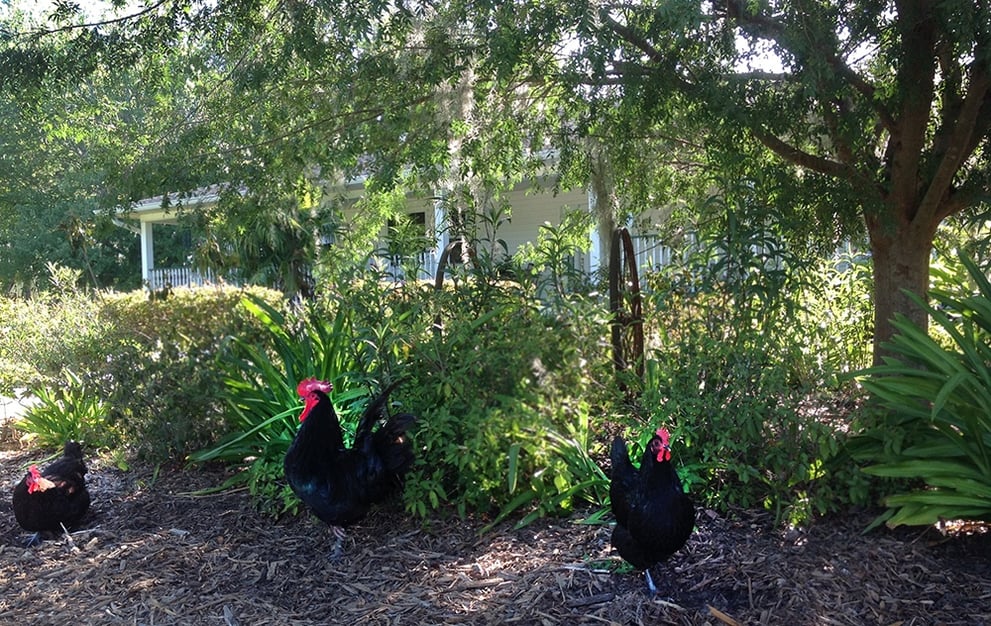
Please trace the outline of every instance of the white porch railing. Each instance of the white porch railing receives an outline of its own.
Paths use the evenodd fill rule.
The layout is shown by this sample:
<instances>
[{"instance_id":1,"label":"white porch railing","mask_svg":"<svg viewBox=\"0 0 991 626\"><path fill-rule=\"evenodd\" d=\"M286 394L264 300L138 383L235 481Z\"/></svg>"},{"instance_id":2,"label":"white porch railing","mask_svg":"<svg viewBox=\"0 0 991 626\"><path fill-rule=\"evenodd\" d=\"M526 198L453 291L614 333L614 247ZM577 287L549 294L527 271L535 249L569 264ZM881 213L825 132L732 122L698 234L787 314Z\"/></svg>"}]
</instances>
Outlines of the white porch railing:
<instances>
[{"instance_id":1,"label":"white porch railing","mask_svg":"<svg viewBox=\"0 0 991 626\"><path fill-rule=\"evenodd\" d=\"M407 280L405 269L401 257L395 257L377 256L373 258L374 267L384 273L387 277L396 282ZM417 269L416 280L431 280L435 278L439 260L435 250L430 250L420 253L415 261Z\"/></svg>"},{"instance_id":2,"label":"white porch railing","mask_svg":"<svg viewBox=\"0 0 991 626\"><path fill-rule=\"evenodd\" d=\"M147 287L152 290L161 290L167 284L172 287L212 285L222 281L213 270L200 271L189 267L176 267L174 268L154 268L149 271ZM657 236L632 236L639 270L645 271L659 268L670 263L675 251L662 243ZM407 279L401 257L374 256L372 262L373 266L391 280L399 282ZM418 280L433 280L436 275L439 257L436 251L428 250L419 254L415 262ZM589 259L587 253L577 253L575 259L577 266L589 270ZM225 275L223 282L236 284L237 280Z\"/></svg>"},{"instance_id":3,"label":"white porch railing","mask_svg":"<svg viewBox=\"0 0 991 626\"><path fill-rule=\"evenodd\" d=\"M167 285L173 287L188 287L215 284L219 282L217 274L212 270L201 271L188 267L176 267L172 268L153 268L148 271L147 286L150 290L161 290ZM225 282L232 282L226 278Z\"/></svg>"},{"instance_id":4,"label":"white porch railing","mask_svg":"<svg viewBox=\"0 0 991 626\"><path fill-rule=\"evenodd\" d=\"M655 270L659 268L670 264L674 253L672 249L661 242L660 238L650 235L641 235L637 236L633 236L632 240L639 270Z\"/></svg>"}]
</instances>

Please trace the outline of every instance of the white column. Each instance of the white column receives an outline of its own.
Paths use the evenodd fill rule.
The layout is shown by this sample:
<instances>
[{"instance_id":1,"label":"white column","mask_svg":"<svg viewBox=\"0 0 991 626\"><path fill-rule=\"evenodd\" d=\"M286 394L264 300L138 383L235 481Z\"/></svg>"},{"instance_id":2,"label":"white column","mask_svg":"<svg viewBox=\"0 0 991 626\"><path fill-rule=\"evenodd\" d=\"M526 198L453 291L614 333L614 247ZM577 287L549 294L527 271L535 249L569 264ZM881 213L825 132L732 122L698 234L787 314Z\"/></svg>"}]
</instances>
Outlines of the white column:
<instances>
[{"instance_id":1,"label":"white column","mask_svg":"<svg viewBox=\"0 0 991 626\"><path fill-rule=\"evenodd\" d=\"M443 252L447 244L448 234L448 229L443 227L445 218L444 203L445 205L446 192L442 191L438 191L436 195L436 199L434 203L434 223L433 227L434 241L433 263L429 269L431 274L428 278L434 278Z\"/></svg>"},{"instance_id":2,"label":"white column","mask_svg":"<svg viewBox=\"0 0 991 626\"><path fill-rule=\"evenodd\" d=\"M154 253L153 230L153 223L149 221L140 221L141 252L142 274L142 278L145 283L149 284L152 289L157 287L149 283L150 270L154 269Z\"/></svg>"},{"instance_id":3,"label":"white column","mask_svg":"<svg viewBox=\"0 0 991 626\"><path fill-rule=\"evenodd\" d=\"M444 206L447 193L443 191L439 191L436 196L437 199L434 203L434 236L438 259L447 243L448 233L446 228L442 228L445 218L445 213Z\"/></svg>"},{"instance_id":4,"label":"white column","mask_svg":"<svg viewBox=\"0 0 991 626\"><path fill-rule=\"evenodd\" d=\"M601 261L602 249L600 238L600 230L598 226L598 218L596 210L596 197L591 188L588 192L588 209L590 213L596 217L596 227L592 230L590 238L591 240L591 246L589 252L589 265L588 270L592 275L599 269Z\"/></svg>"}]
</instances>

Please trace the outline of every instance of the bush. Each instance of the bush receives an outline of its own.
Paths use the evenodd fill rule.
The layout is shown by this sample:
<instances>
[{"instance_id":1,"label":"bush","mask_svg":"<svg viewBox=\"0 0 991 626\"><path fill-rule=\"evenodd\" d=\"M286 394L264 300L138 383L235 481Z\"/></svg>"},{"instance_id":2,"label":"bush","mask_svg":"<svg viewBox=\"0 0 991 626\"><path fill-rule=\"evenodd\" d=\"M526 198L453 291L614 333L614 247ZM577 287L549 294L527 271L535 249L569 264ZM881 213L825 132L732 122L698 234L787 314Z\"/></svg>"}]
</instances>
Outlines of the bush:
<instances>
[{"instance_id":1,"label":"bush","mask_svg":"<svg viewBox=\"0 0 991 626\"><path fill-rule=\"evenodd\" d=\"M192 462L222 461L241 469L224 487L245 483L260 509L277 516L298 511L299 502L283 479L282 461L298 429L298 415L303 406L295 388L301 379L315 377L332 383L334 402L346 407L338 412L348 441L353 435L359 412L347 407L368 394L359 388L349 312L340 308L329 321L323 308L313 305L302 306L291 313L282 311L259 297L248 295L241 304L265 329L259 341L232 337L225 349L219 363L225 389L223 396L232 416L230 432L218 443L189 455Z\"/></svg>"},{"instance_id":2,"label":"bush","mask_svg":"<svg viewBox=\"0 0 991 626\"><path fill-rule=\"evenodd\" d=\"M104 338L113 330L100 315L102 301L99 294L80 290L76 291L50 291L31 298L0 298L0 376L0 389L8 393L15 388L32 388L43 384L62 380L65 367L81 373L105 355Z\"/></svg>"},{"instance_id":3,"label":"bush","mask_svg":"<svg viewBox=\"0 0 991 626\"><path fill-rule=\"evenodd\" d=\"M422 419L415 438L421 451L406 491L407 507L421 515L445 502L462 515L470 511L502 517L524 511L523 523L542 515L566 513L582 502L603 505L608 490L604 475L590 456L604 445L589 436L600 429L607 414L603 409L617 395L604 336L607 316L600 303L578 297L556 303L557 314L540 310L539 303L513 283L481 287L468 281L453 290L436 296L444 330L422 337L411 353L409 402L421 412ZM486 308L464 304L488 297Z\"/></svg>"},{"instance_id":4,"label":"bush","mask_svg":"<svg viewBox=\"0 0 991 626\"><path fill-rule=\"evenodd\" d=\"M928 525L946 519L991 520L991 283L975 263L962 255L961 261L969 277L960 277L956 285L930 291L935 307L919 302L928 309L931 321L953 342L948 349L902 316L893 322L897 332L888 347L902 358L886 358L884 364L861 371L859 379L877 403L864 416L850 450L870 475L903 480L899 484L904 490L889 495L883 500L889 510L875 521L893 527L900 525Z\"/></svg>"},{"instance_id":5,"label":"bush","mask_svg":"<svg viewBox=\"0 0 991 626\"><path fill-rule=\"evenodd\" d=\"M535 287L504 280L496 270L458 268L459 276L439 290L423 283L380 281L368 273L333 282L339 287L322 301L288 313L254 301L247 306L265 327L266 341L255 345L233 340L223 359L234 430L218 444L192 455L194 461L222 460L245 470L234 480L247 483L262 509L277 515L296 510L297 500L287 491L278 466L296 430L300 402L295 393L296 381L313 374L332 381L345 431L352 430L367 395L363 381L404 379L392 398L419 417L411 433L418 453L403 496L408 510L421 516L449 507L463 516L475 511L491 516L523 513L525 522L541 515L568 512L582 502L604 503L608 488L606 478L589 454L602 446L591 438L602 411L594 410L608 399L612 379L603 336L606 316L598 302L579 297L560 298L553 311L542 309Z\"/></svg>"},{"instance_id":6,"label":"bush","mask_svg":"<svg viewBox=\"0 0 991 626\"><path fill-rule=\"evenodd\" d=\"M111 408L109 418L122 432L139 457L157 462L182 460L190 451L203 447L228 431L223 400L224 386L222 373L216 362L222 346L228 337L238 337L249 342L260 335L259 325L239 306L244 290L234 288L174 289L168 299L149 300L142 291L107 296L100 314L115 331L104 339L105 357L88 369L88 377ZM260 298L281 302L281 293L260 288L250 288Z\"/></svg>"},{"instance_id":7,"label":"bush","mask_svg":"<svg viewBox=\"0 0 991 626\"><path fill-rule=\"evenodd\" d=\"M843 445L840 424L824 422L818 412L803 411L803 404L818 391L825 376L816 355L802 349L809 332L795 320L803 309L798 297L812 282L807 266L766 232L748 232L738 223L725 238L702 242L700 251L650 277L651 290L645 302L648 349L642 404L652 428L664 422L681 445L677 451L689 490L705 498L707 506L765 507L775 512L777 520L798 523L835 508L860 493L856 478L833 464Z\"/></svg>"},{"instance_id":8,"label":"bush","mask_svg":"<svg viewBox=\"0 0 991 626\"><path fill-rule=\"evenodd\" d=\"M71 405L98 407L101 417L89 426L89 437L110 447L120 441L138 456L157 462L182 459L191 449L202 447L228 430L222 397L224 380L214 362L226 336L233 335L249 341L260 331L239 306L242 290L231 288L175 289L167 299L151 301L143 290L124 294L101 294L63 290L27 300L6 303L18 316L9 320L4 333L13 341L2 349L12 350L24 374L11 384L31 388L43 399L42 407L25 426L40 432L73 431L75 417L58 407ZM269 300L282 299L276 291L252 288L251 292ZM65 383L67 370L79 381Z\"/></svg>"}]
</instances>

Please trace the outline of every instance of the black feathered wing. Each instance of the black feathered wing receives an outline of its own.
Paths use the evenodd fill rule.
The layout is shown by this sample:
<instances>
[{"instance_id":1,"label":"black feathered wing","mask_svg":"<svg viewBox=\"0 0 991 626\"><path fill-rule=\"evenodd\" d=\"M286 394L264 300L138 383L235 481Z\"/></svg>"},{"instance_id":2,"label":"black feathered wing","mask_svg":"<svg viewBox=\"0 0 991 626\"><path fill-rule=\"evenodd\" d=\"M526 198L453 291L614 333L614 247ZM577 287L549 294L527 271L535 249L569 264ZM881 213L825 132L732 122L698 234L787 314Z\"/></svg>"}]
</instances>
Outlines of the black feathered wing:
<instances>
[{"instance_id":1,"label":"black feathered wing","mask_svg":"<svg viewBox=\"0 0 991 626\"><path fill-rule=\"evenodd\" d=\"M625 525L628 521L631 504L631 497L635 496L638 474L630 459L626 442L620 436L613 439L610 455L612 470L610 485L610 495L611 509L616 519L618 524Z\"/></svg>"}]
</instances>

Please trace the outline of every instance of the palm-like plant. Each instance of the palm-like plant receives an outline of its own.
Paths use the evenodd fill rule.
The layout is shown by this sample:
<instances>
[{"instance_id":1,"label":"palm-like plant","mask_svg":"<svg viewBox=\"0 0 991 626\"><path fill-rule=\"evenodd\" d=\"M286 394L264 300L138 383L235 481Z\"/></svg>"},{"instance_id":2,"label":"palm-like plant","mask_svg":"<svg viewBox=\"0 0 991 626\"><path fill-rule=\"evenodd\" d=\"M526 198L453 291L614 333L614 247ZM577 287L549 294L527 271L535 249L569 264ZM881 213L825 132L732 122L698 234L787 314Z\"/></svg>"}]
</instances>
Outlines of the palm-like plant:
<instances>
[{"instance_id":1,"label":"palm-like plant","mask_svg":"<svg viewBox=\"0 0 991 626\"><path fill-rule=\"evenodd\" d=\"M298 428L297 416L302 406L295 387L300 379L316 377L334 384L336 402L348 404L367 393L347 379L356 369L347 310L341 307L331 321L312 314L297 321L262 300L249 294L242 301L243 306L263 324L268 340L262 346L233 337L221 365L225 368L226 400L233 418L234 431L214 446L191 455L190 460L196 462L219 461L242 466L251 459L250 471L236 474L223 488L246 481L254 492L264 487L251 484L253 480L272 480L271 467L279 466ZM346 429L355 427L347 411L343 411L342 426Z\"/></svg>"},{"instance_id":2,"label":"palm-like plant","mask_svg":"<svg viewBox=\"0 0 991 626\"><path fill-rule=\"evenodd\" d=\"M931 291L935 306L925 305L934 324L943 330L953 343L948 349L903 317L894 322L897 332L889 346L903 358L888 358L885 363L860 372L862 384L877 400L882 411L851 444L855 458L868 464L863 470L870 475L913 480L916 487L888 496L884 501L889 510L874 523L885 521L890 528L900 525L926 525L949 519L991 519L991 283L974 262L961 254L961 260L977 292L962 296L945 289Z\"/></svg>"}]
</instances>

